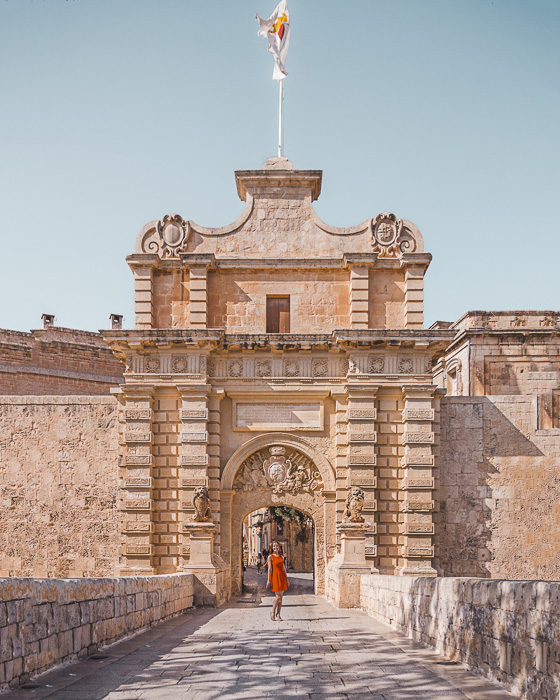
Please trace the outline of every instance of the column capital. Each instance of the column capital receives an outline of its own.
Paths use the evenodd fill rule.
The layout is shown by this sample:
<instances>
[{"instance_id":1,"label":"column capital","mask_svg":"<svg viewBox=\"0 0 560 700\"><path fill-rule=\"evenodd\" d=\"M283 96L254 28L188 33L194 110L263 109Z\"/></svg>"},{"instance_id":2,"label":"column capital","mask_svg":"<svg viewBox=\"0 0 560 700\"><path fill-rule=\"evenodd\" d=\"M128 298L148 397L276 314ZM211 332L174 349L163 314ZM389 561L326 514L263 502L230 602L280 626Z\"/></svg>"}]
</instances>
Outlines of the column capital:
<instances>
[{"instance_id":1,"label":"column capital","mask_svg":"<svg viewBox=\"0 0 560 700\"><path fill-rule=\"evenodd\" d=\"M345 392L348 398L375 399L380 388L380 385L373 385L370 383L357 380L358 381L353 381L345 385Z\"/></svg>"},{"instance_id":2,"label":"column capital","mask_svg":"<svg viewBox=\"0 0 560 700\"><path fill-rule=\"evenodd\" d=\"M120 388L125 399L130 398L150 400L153 398L155 391L154 385L147 384L137 385L133 385L125 383Z\"/></svg>"},{"instance_id":3,"label":"column capital","mask_svg":"<svg viewBox=\"0 0 560 700\"><path fill-rule=\"evenodd\" d=\"M205 399L209 396L212 391L212 386L209 384L195 384L189 385L184 384L180 385L177 385L176 388L183 398L201 398Z\"/></svg>"},{"instance_id":4,"label":"column capital","mask_svg":"<svg viewBox=\"0 0 560 700\"><path fill-rule=\"evenodd\" d=\"M401 389L405 398L411 397L420 398L432 398L436 392L438 388L436 385L420 384L417 385L413 384L405 384L401 385Z\"/></svg>"},{"instance_id":5,"label":"column capital","mask_svg":"<svg viewBox=\"0 0 560 700\"><path fill-rule=\"evenodd\" d=\"M217 389L215 389L211 387L211 391L208 393L209 398L218 399L216 400L220 401L225 398L226 394L225 390L221 388Z\"/></svg>"}]
</instances>

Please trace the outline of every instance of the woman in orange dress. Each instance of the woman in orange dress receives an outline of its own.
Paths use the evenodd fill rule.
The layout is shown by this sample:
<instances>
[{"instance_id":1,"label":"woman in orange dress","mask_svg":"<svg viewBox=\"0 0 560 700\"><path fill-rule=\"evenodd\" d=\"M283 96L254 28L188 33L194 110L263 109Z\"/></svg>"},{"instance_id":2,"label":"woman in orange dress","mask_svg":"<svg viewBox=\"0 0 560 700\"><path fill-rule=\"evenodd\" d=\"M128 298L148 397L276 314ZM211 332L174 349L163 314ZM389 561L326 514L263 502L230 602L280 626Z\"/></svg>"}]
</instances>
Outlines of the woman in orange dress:
<instances>
[{"instance_id":1,"label":"woman in orange dress","mask_svg":"<svg viewBox=\"0 0 560 700\"><path fill-rule=\"evenodd\" d=\"M283 594L290 585L287 579L286 571L284 563L284 559L280 554L280 550L279 543L275 541L272 544L272 553L268 558L268 578L266 587L270 587L276 596L274 601L272 611L270 614L273 621L276 619L282 621L280 615L282 604Z\"/></svg>"}]
</instances>

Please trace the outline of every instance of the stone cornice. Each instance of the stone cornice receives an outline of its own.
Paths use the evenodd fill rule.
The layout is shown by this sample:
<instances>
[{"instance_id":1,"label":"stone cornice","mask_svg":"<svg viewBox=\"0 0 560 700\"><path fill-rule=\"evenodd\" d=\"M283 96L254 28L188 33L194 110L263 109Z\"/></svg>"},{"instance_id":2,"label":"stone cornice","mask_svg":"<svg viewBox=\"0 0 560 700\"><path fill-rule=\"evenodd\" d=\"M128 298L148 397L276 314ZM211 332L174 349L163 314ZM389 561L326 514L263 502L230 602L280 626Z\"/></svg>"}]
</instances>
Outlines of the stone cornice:
<instances>
[{"instance_id":1,"label":"stone cornice","mask_svg":"<svg viewBox=\"0 0 560 700\"><path fill-rule=\"evenodd\" d=\"M213 253L180 253L178 258L165 259L149 254L134 254L127 257L127 262L131 268L146 267L153 267L159 269L179 269L202 266L209 269L228 270L274 270L278 269L295 270L317 269L330 270L340 270L356 267L366 267L372 269L398 269L416 266L427 268L430 263L432 256L428 253L410 253L398 258L380 258L377 253L347 253L339 258L318 257L264 258L244 258L230 257L217 258Z\"/></svg>"},{"instance_id":2,"label":"stone cornice","mask_svg":"<svg viewBox=\"0 0 560 700\"><path fill-rule=\"evenodd\" d=\"M381 349L385 347L436 351L440 352L446 349L455 336L455 330L436 330L422 329L414 330L408 329L392 330L384 330L366 329L362 330L344 329L332 331L338 346L342 349Z\"/></svg>"},{"instance_id":3,"label":"stone cornice","mask_svg":"<svg viewBox=\"0 0 560 700\"><path fill-rule=\"evenodd\" d=\"M321 190L322 170L289 170L271 169L269 170L252 170L236 171L235 175L238 195L242 201L246 201L249 192L258 198L258 188L282 188L293 187L309 189L312 201L318 198ZM277 197L282 196L279 190Z\"/></svg>"},{"instance_id":4,"label":"stone cornice","mask_svg":"<svg viewBox=\"0 0 560 700\"><path fill-rule=\"evenodd\" d=\"M557 339L560 334L560 327L553 327L549 328L512 328L508 329L498 328L470 328L459 330L454 329L455 336L449 345L446 351L450 352L454 350L471 339L478 338L487 338L492 341L498 341L501 337L507 343L512 343L519 344L535 338L542 342Z\"/></svg>"},{"instance_id":5,"label":"stone cornice","mask_svg":"<svg viewBox=\"0 0 560 700\"><path fill-rule=\"evenodd\" d=\"M265 350L280 352L315 350L355 351L380 350L385 348L421 351L433 354L441 352L447 348L455 336L455 330L364 330L342 329L326 334L229 334L220 329L136 329L134 330L109 330L101 332L104 339L116 352L126 350L175 349L187 347L198 350L246 351Z\"/></svg>"}]
</instances>

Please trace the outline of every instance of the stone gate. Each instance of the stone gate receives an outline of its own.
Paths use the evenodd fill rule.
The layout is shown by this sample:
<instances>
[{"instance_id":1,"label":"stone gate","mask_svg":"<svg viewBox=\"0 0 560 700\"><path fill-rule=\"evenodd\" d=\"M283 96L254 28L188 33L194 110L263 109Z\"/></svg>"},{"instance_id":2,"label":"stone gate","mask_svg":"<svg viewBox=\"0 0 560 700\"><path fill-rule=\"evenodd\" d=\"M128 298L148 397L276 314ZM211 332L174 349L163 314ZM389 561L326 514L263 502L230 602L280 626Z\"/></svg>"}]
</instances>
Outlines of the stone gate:
<instances>
[{"instance_id":1,"label":"stone gate","mask_svg":"<svg viewBox=\"0 0 560 700\"><path fill-rule=\"evenodd\" d=\"M320 221L311 204L320 194L322 171L296 171L286 159L272 158L260 170L236 172L237 189L246 209L231 226L210 230L172 213L144 227L138 236L135 253L127 258L135 279L136 328L104 332L104 339L126 364L125 383L115 391L121 406L121 574L168 573L193 569L193 494L200 485L208 487L212 516L212 558L226 597L240 591L241 520L252 509L276 503L293 506L309 514L315 521L317 592L325 591L325 570L340 549L340 525L349 488L359 487L363 493L364 551L368 569L385 573L433 575L434 497L440 393L432 381L432 368L454 335L449 329L423 329L423 276L432 257L424 251L420 231L410 222L386 212L351 228L335 228Z\"/></svg>"}]
</instances>

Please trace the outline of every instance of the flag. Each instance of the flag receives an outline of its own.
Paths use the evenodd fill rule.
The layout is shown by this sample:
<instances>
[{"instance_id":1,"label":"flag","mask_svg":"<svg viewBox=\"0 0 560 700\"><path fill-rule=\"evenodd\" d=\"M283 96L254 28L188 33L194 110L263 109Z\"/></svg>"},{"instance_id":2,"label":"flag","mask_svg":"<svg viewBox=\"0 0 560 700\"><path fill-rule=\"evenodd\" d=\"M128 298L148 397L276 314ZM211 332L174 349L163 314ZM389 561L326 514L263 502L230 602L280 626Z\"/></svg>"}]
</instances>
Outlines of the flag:
<instances>
[{"instance_id":1,"label":"flag","mask_svg":"<svg viewBox=\"0 0 560 700\"><path fill-rule=\"evenodd\" d=\"M281 0L270 17L267 19L262 19L256 13L255 17L259 23L259 27L258 36L268 36L269 46L269 52L273 54L275 62L273 74L273 80L282 81L288 74L284 65L289 45L290 23L290 18L286 0Z\"/></svg>"}]
</instances>

